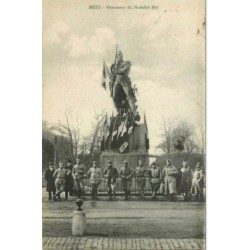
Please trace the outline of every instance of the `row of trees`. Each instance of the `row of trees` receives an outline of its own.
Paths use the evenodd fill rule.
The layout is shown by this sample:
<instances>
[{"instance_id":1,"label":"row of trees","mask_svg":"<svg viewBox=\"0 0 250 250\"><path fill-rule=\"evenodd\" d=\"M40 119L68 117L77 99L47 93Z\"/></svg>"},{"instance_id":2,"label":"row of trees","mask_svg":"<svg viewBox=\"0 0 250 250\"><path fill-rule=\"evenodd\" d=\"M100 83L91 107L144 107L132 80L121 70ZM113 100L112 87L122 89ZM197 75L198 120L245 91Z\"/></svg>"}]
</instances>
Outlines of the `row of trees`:
<instances>
[{"instance_id":1,"label":"row of trees","mask_svg":"<svg viewBox=\"0 0 250 250\"><path fill-rule=\"evenodd\" d=\"M51 126L45 121L43 121L43 159L47 162L49 158L51 162L54 161L54 155L52 159L51 153L45 151L51 151L51 145L53 145L53 156L56 148L57 156L58 159L69 159L74 160L77 156L85 160L89 159L90 162L94 156L99 155L101 151L100 147L101 137L101 129L105 118L105 114L103 112L99 114L95 114L94 119L92 123L92 130L89 136L83 137L80 132L79 115L74 113L72 110L67 110L64 115L64 120L60 120L55 125Z\"/></svg>"},{"instance_id":2,"label":"row of trees","mask_svg":"<svg viewBox=\"0 0 250 250\"><path fill-rule=\"evenodd\" d=\"M64 119L59 121L52 126L49 126L47 122L43 120L43 167L48 164L48 161L54 161L60 159L70 159L74 161L77 156L81 158L85 162L90 164L93 159L99 159L101 152L100 146L102 137L102 127L105 120L105 113L103 112L95 115L92 124L92 130L89 136L84 137L80 134L79 115L74 113L72 110L67 110L64 115ZM186 121L182 121L163 118L160 128L162 141L156 148L160 149L164 155L172 155L177 153L198 154L205 155L205 124L201 121L197 121L195 125L191 124ZM176 147L176 144L181 138L183 139L183 150ZM55 159L55 144L57 154ZM55 143L55 135L58 141Z\"/></svg>"},{"instance_id":3,"label":"row of trees","mask_svg":"<svg viewBox=\"0 0 250 250\"><path fill-rule=\"evenodd\" d=\"M175 153L179 151L175 146L177 142L183 139L184 149L183 147L183 152L188 153L199 153L204 155L205 151L205 125L203 121L196 121L195 125L189 123L185 121L181 121L177 120L163 118L162 122L160 126L162 142L156 147L160 149L165 153L170 154Z\"/></svg>"}]
</instances>

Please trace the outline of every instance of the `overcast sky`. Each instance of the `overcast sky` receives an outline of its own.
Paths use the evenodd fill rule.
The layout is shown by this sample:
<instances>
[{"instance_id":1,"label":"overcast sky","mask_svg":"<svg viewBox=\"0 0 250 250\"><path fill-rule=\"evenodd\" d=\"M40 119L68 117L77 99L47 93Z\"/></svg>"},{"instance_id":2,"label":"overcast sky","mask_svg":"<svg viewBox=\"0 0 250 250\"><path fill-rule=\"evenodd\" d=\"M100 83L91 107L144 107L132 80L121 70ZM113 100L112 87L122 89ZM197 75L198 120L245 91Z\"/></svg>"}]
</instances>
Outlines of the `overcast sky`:
<instances>
[{"instance_id":1,"label":"overcast sky","mask_svg":"<svg viewBox=\"0 0 250 250\"><path fill-rule=\"evenodd\" d=\"M156 1L136 0L130 1L106 0L92 1L67 0L43 0L43 119L52 124L63 119L65 110L69 108L73 109L75 113L79 113L81 133L86 136L91 130L91 123L95 112L99 113L103 110L110 114L114 108L112 100L100 85L101 81L103 59L109 66L114 60L116 42L123 52L125 60L130 60L132 64L130 75L132 84L136 84L138 91L137 97L139 109L142 115L145 110L147 120L152 154L156 152L155 147L161 140L159 128L163 116L172 119L184 119L192 123L204 119L205 107L205 43L203 22L205 15L205 6L203 0L168 0ZM147 5L152 2L159 6L159 10L109 10L104 8L100 10L90 10L88 4L94 4L123 6L132 5Z\"/></svg>"}]
</instances>

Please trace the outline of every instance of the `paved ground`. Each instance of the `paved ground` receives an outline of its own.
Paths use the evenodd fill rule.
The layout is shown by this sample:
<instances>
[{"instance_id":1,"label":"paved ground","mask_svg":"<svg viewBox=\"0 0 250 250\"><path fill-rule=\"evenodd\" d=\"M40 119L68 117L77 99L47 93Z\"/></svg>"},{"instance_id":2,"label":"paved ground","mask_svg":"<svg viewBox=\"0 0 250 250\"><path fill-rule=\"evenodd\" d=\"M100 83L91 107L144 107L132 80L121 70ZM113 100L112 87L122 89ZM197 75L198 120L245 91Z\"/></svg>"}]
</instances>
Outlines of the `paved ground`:
<instances>
[{"instance_id":1,"label":"paved ground","mask_svg":"<svg viewBox=\"0 0 250 250\"><path fill-rule=\"evenodd\" d=\"M84 203L83 208L86 213L87 221L87 232L84 238L71 237L72 211L76 210L75 197L71 197L69 201L55 202L47 200L46 194L43 190L43 227L44 249L144 249L203 249L205 211L205 207L204 203L194 202L176 202L154 201L138 201L136 197L131 201L123 201L121 196L118 201L109 202L106 197L102 197L94 205L89 197Z\"/></svg>"},{"instance_id":2,"label":"paved ground","mask_svg":"<svg viewBox=\"0 0 250 250\"><path fill-rule=\"evenodd\" d=\"M74 237L52 237L48 238L46 236L43 240L43 249L45 250L56 249L60 250L64 249L81 250L79 249L90 250L98 249L107 250L135 250L139 249L144 250L159 250L157 249L166 250L176 250L174 249L183 250L200 250L205 249L205 241L201 239L160 239L138 238L112 238Z\"/></svg>"}]
</instances>

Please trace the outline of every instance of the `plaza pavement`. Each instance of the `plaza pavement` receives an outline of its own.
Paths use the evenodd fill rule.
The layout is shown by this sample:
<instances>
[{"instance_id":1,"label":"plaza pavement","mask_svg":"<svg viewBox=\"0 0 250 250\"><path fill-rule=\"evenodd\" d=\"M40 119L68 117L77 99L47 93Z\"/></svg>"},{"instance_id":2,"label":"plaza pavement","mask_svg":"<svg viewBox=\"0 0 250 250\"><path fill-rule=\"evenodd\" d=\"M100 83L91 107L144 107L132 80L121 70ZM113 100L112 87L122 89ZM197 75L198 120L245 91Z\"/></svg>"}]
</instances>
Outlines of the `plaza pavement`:
<instances>
[{"instance_id":1,"label":"plaza pavement","mask_svg":"<svg viewBox=\"0 0 250 250\"><path fill-rule=\"evenodd\" d=\"M157 249L166 250L198 250L205 249L205 241L201 239L164 239L142 238L116 238L78 237L45 237L43 240L43 250L50 250L54 249L61 250L65 249L76 250L95 250L99 249L106 250L135 250L139 249L144 250L159 250Z\"/></svg>"},{"instance_id":2,"label":"plaza pavement","mask_svg":"<svg viewBox=\"0 0 250 250\"><path fill-rule=\"evenodd\" d=\"M118 197L119 201L107 201L107 197L102 197L96 203L92 203L89 197L84 202L83 209L86 213L87 223L87 231L84 237L71 237L72 217L72 212L76 210L75 197L70 197L69 201L55 202L47 200L46 192L43 189L43 250L56 249L84 249L88 250L93 249L112 249L116 250L123 249L143 249L147 250L162 249L177 249L181 250L188 249L205 249L205 243L204 238L205 232L205 204L198 202L176 202L154 201L139 201L135 198L131 201L122 201L123 197Z\"/></svg>"}]
</instances>

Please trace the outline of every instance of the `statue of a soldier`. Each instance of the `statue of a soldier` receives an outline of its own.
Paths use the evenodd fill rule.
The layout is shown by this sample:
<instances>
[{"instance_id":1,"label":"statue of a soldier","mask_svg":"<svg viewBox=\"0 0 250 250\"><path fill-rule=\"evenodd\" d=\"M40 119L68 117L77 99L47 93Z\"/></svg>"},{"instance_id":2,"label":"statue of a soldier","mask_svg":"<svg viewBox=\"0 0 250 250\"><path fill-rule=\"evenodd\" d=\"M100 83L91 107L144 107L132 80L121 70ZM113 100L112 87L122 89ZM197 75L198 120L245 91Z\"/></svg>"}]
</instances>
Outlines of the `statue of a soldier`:
<instances>
[{"instance_id":1,"label":"statue of a soldier","mask_svg":"<svg viewBox=\"0 0 250 250\"><path fill-rule=\"evenodd\" d=\"M119 113L127 113L129 109L130 110L134 117L134 119L138 121L140 117L136 109L135 103L136 101L134 91L131 85L131 80L130 82L129 74L131 66L131 62L129 61L124 61L123 59L123 55L121 51L117 51L115 63L111 66L111 94L113 98L116 107Z\"/></svg>"}]
</instances>

